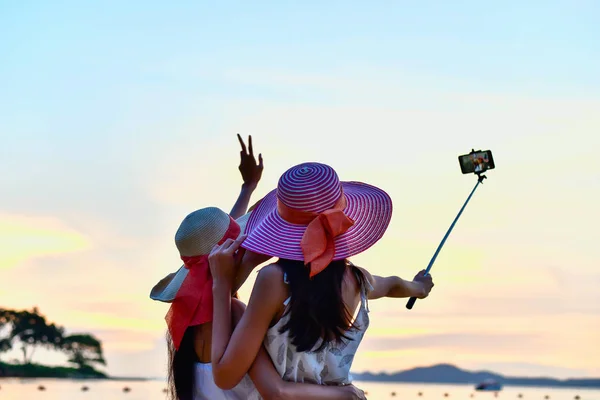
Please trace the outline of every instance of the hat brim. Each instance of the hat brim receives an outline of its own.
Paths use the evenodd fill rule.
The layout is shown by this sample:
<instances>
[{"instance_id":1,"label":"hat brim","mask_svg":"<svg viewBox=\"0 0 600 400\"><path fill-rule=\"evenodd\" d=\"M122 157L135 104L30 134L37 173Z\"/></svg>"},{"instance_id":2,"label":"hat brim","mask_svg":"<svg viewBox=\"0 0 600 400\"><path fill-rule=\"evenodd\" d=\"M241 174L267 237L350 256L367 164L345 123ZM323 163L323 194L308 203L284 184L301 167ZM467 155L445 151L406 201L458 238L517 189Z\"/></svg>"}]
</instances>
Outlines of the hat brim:
<instances>
[{"instance_id":1,"label":"hat brim","mask_svg":"<svg viewBox=\"0 0 600 400\"><path fill-rule=\"evenodd\" d=\"M153 300L170 303L174 300L177 293L188 273L188 269L183 266L181 266L177 272L169 274L153 287L150 294L150 298Z\"/></svg>"},{"instance_id":2,"label":"hat brim","mask_svg":"<svg viewBox=\"0 0 600 400\"><path fill-rule=\"evenodd\" d=\"M384 234L390 222L392 214L392 200L386 192L376 187L361 182L341 182L347 203L344 213L356 223L345 233L335 238L335 251L334 260L341 260L363 252L376 243ZM270 256L301 261L305 259L300 244L307 225L292 224L282 219L277 212L277 189L268 194L253 211L248 221L246 232L248 236L242 245L245 249Z\"/></svg>"},{"instance_id":3,"label":"hat brim","mask_svg":"<svg viewBox=\"0 0 600 400\"><path fill-rule=\"evenodd\" d=\"M250 218L251 212L249 212L236 219L236 221L240 227L240 233L243 234L244 234L246 229L249 218Z\"/></svg>"},{"instance_id":4,"label":"hat brim","mask_svg":"<svg viewBox=\"0 0 600 400\"><path fill-rule=\"evenodd\" d=\"M175 298L178 291L186 277L189 271L182 265L177 272L171 273L162 279L151 289L150 298L154 300L167 303L171 303ZM244 234L251 212L248 212L235 221L240 225L240 234Z\"/></svg>"}]
</instances>

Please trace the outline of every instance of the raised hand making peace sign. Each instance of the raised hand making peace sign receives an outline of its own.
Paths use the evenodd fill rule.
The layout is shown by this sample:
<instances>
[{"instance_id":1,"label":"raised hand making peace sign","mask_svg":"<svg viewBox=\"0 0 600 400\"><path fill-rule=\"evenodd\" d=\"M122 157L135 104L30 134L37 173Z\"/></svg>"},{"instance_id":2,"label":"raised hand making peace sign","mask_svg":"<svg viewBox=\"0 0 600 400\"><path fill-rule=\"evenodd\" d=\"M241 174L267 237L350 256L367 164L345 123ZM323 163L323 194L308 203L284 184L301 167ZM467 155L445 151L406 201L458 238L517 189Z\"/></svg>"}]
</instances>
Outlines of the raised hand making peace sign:
<instances>
[{"instance_id":1,"label":"raised hand making peace sign","mask_svg":"<svg viewBox=\"0 0 600 400\"><path fill-rule=\"evenodd\" d=\"M248 138L248 150L243 140L238 133L237 136L241 146L240 157L240 162L239 169L243 179L244 185L254 189L257 185L261 178L263 169L264 168L263 163L262 154L258 154L258 165L253 152L252 139L250 134Z\"/></svg>"},{"instance_id":2,"label":"raised hand making peace sign","mask_svg":"<svg viewBox=\"0 0 600 400\"><path fill-rule=\"evenodd\" d=\"M248 148L239 134L236 135L241 146L240 157L240 164L238 168L242 176L243 180L242 189L239 196L230 213L232 218L237 219L247 212L249 202L251 194L256 188L261 178L264 166L263 163L262 154L259 154L257 164L253 151L252 136L248 136Z\"/></svg>"}]
</instances>

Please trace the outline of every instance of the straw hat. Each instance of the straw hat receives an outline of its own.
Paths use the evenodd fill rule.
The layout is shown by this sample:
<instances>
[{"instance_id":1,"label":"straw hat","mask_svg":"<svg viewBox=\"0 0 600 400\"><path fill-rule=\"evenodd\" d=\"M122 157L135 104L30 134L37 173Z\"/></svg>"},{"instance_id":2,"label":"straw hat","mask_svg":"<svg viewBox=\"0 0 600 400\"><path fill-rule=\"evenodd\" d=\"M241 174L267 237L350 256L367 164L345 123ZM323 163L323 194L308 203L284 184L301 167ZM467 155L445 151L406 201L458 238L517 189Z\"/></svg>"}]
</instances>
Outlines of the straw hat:
<instances>
[{"instance_id":1,"label":"straw hat","mask_svg":"<svg viewBox=\"0 0 600 400\"><path fill-rule=\"evenodd\" d=\"M208 255L214 246L222 239L229 228L232 220L228 214L216 207L208 207L193 212L187 216L182 222L175 235L175 243L181 256L188 257ZM182 265L177 271L168 275L157 283L152 289L149 297L154 300L169 303L173 301L178 291L188 274L189 270ZM234 221L240 226L240 232L243 233L251 213L248 213Z\"/></svg>"},{"instance_id":2,"label":"straw hat","mask_svg":"<svg viewBox=\"0 0 600 400\"><path fill-rule=\"evenodd\" d=\"M392 200L386 192L374 186L358 182L340 182L337 173L328 165L312 162L293 166L281 176L276 189L267 194L256 207L249 218L246 229L247 238L241 246L254 252L271 256L314 263L306 258L307 254L315 254L314 248L319 247L317 252L330 252L329 256L318 260L325 267L330 261L344 259L362 252L377 242L385 232L392 217ZM305 236L308 228L315 224L319 225L316 233L317 239ZM327 244L322 240L327 235ZM311 276L320 271L311 272Z\"/></svg>"}]
</instances>

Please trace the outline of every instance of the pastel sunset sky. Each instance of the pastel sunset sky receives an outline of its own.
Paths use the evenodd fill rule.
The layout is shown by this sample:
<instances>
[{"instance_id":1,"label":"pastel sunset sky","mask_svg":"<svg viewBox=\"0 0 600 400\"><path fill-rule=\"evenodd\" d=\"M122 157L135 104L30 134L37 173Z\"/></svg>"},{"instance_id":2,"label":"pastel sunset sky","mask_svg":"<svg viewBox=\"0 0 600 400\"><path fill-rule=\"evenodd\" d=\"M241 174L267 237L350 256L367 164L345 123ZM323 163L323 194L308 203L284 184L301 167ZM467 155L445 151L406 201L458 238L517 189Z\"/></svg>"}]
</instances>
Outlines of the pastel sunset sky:
<instances>
[{"instance_id":1,"label":"pastel sunset sky","mask_svg":"<svg viewBox=\"0 0 600 400\"><path fill-rule=\"evenodd\" d=\"M511 375L600 376L600 210L600 53L599 2L589 1L378 1L232 2L78 1L0 1L0 307L23 309L37 306L51 320L66 326L69 332L90 331L104 342L110 375L165 376L165 305L149 300L150 287L181 264L172 238L182 218L193 210L210 205L230 210L241 185L236 134L253 135L256 149L264 154L265 170L255 200L274 188L280 174L292 165L309 160L333 165L342 180L365 181L387 190L394 202L394 218L383 240L352 260L376 274L411 278L424 267L476 181L474 176L461 174L457 157L473 149L491 149L497 164L464 213L432 271L436 284L431 296L408 311L403 300L371 301L371 326L355 360L353 371L392 371L446 361L470 369L489 369ZM33 361L60 364L63 356L40 350ZM254 281L250 278L241 294L246 300Z\"/></svg>"}]
</instances>

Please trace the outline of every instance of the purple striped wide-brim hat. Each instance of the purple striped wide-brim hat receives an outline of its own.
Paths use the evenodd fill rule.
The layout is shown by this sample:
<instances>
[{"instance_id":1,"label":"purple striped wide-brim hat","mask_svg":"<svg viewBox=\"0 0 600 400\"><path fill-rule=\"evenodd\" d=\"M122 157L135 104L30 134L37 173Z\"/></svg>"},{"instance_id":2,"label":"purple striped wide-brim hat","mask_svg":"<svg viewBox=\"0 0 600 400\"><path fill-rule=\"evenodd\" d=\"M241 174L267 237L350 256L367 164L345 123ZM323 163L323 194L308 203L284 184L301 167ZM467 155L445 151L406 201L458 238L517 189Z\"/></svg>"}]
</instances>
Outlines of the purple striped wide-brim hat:
<instances>
[{"instance_id":1,"label":"purple striped wide-brim hat","mask_svg":"<svg viewBox=\"0 0 600 400\"><path fill-rule=\"evenodd\" d=\"M301 241L307 225L293 224L283 219L278 212L278 202L282 202L285 206L296 210L319 213L332 208L343 194L346 198L346 206L343 212L354 221L354 225L334 240L335 248L334 260L341 260L363 252L376 243L384 234L390 222L392 214L392 200L386 192L374 186L358 182L340 182L336 172L328 165L312 162L293 166L281 176L277 188L266 195L255 208L248 221L246 228L247 237L241 247L254 252L281 258L304 261L301 245Z\"/></svg>"}]
</instances>

